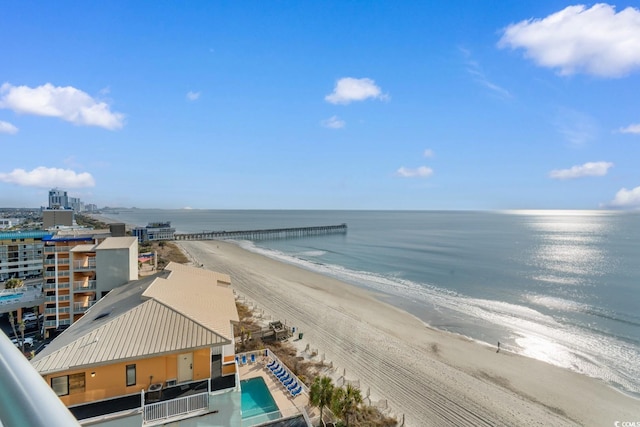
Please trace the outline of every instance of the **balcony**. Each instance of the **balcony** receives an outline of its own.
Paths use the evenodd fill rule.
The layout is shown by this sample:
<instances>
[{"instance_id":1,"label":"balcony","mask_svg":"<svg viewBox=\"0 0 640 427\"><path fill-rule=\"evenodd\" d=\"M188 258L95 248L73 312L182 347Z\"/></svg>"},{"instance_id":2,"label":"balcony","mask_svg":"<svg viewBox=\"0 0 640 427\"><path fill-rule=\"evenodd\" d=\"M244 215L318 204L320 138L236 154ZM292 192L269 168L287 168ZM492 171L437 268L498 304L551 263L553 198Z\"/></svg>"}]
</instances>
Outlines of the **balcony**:
<instances>
[{"instance_id":1,"label":"balcony","mask_svg":"<svg viewBox=\"0 0 640 427\"><path fill-rule=\"evenodd\" d=\"M56 321L57 320L45 320L44 324L45 328L49 328L56 327ZM66 325L70 325L72 320L68 319L60 319L57 323L60 326Z\"/></svg>"},{"instance_id":2,"label":"balcony","mask_svg":"<svg viewBox=\"0 0 640 427\"><path fill-rule=\"evenodd\" d=\"M78 271L95 270L96 266L96 258L94 257L89 257L85 259L80 261L74 261L73 263L73 267L74 271Z\"/></svg>"},{"instance_id":3,"label":"balcony","mask_svg":"<svg viewBox=\"0 0 640 427\"><path fill-rule=\"evenodd\" d=\"M45 283L43 287L44 287L44 290L54 290L56 289L56 283ZM69 283L67 282L59 282L57 285L58 290L59 289L69 289L70 287Z\"/></svg>"},{"instance_id":4,"label":"balcony","mask_svg":"<svg viewBox=\"0 0 640 427\"><path fill-rule=\"evenodd\" d=\"M85 281L74 281L73 283L73 287L74 291L91 291L96 289L96 280L89 280Z\"/></svg>"},{"instance_id":5,"label":"balcony","mask_svg":"<svg viewBox=\"0 0 640 427\"><path fill-rule=\"evenodd\" d=\"M64 252L68 252L71 248L71 246L47 246L44 248L44 252L47 253Z\"/></svg>"},{"instance_id":6,"label":"balcony","mask_svg":"<svg viewBox=\"0 0 640 427\"><path fill-rule=\"evenodd\" d=\"M144 425L155 425L164 424L164 420L176 420L198 411L208 412L209 399L216 399L211 393L216 392L233 391L236 387L236 374L231 376L200 381L163 388L160 392L160 399L156 402L150 402L148 398L156 392L131 395L70 407L69 409L77 419L83 420L138 408L142 409Z\"/></svg>"},{"instance_id":7,"label":"balcony","mask_svg":"<svg viewBox=\"0 0 640 427\"><path fill-rule=\"evenodd\" d=\"M89 300L91 301L83 302L74 302L74 313L83 313L85 312L94 305L97 301L93 300Z\"/></svg>"},{"instance_id":8,"label":"balcony","mask_svg":"<svg viewBox=\"0 0 640 427\"><path fill-rule=\"evenodd\" d=\"M70 295L58 295L57 299L59 302L68 301L70 300ZM54 295L52 296L46 296L45 299L45 303L49 303L54 302L54 304L56 300L56 296Z\"/></svg>"},{"instance_id":9,"label":"balcony","mask_svg":"<svg viewBox=\"0 0 640 427\"><path fill-rule=\"evenodd\" d=\"M60 270L57 272L57 276L60 277L68 277L70 276L70 272L67 270ZM44 274L45 277L56 277L56 272L54 271L45 271Z\"/></svg>"},{"instance_id":10,"label":"balcony","mask_svg":"<svg viewBox=\"0 0 640 427\"><path fill-rule=\"evenodd\" d=\"M66 307L50 308L45 308L45 315L55 315L56 313L56 311L61 314L70 312L70 307L68 306L64 306Z\"/></svg>"},{"instance_id":11,"label":"balcony","mask_svg":"<svg viewBox=\"0 0 640 427\"><path fill-rule=\"evenodd\" d=\"M67 258L58 258L57 263L59 265L69 265L69 259ZM56 263L55 257L54 259L45 259L44 262L45 265L55 265Z\"/></svg>"}]
</instances>

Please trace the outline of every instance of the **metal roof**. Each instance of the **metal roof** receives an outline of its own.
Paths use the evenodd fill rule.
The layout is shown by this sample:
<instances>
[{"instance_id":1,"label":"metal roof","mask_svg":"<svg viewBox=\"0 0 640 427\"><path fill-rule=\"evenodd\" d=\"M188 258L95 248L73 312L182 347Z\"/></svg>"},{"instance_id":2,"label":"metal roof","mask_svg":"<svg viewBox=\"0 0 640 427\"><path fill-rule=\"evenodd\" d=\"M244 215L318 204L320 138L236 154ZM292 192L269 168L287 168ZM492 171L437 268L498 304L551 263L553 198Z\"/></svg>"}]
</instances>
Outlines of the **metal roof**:
<instances>
[{"instance_id":1,"label":"metal roof","mask_svg":"<svg viewBox=\"0 0 640 427\"><path fill-rule=\"evenodd\" d=\"M106 249L126 249L131 247L138 242L138 238L131 236L126 236L124 237L109 237L99 244L97 248L101 250Z\"/></svg>"},{"instance_id":2,"label":"metal roof","mask_svg":"<svg viewBox=\"0 0 640 427\"><path fill-rule=\"evenodd\" d=\"M233 339L231 323L239 320L231 287L225 284L220 285L201 270L169 264L165 270L154 275L127 284L113 290L92 307L81 319L73 324L32 360L33 366L43 375L50 373L155 356L189 350L229 344Z\"/></svg>"}]
</instances>

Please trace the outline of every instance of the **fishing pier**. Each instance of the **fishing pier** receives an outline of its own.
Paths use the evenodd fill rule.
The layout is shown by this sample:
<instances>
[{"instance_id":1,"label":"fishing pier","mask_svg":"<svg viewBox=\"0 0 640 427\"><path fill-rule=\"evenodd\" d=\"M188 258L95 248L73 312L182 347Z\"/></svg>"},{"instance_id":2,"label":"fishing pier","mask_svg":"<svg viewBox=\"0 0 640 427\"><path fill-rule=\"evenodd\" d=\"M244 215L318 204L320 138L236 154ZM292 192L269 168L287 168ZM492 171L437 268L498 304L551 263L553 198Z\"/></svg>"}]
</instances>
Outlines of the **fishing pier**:
<instances>
[{"instance_id":1,"label":"fishing pier","mask_svg":"<svg viewBox=\"0 0 640 427\"><path fill-rule=\"evenodd\" d=\"M339 225L288 228L255 230L235 231L206 231L195 233L190 233L174 234L174 240L183 240L187 241L192 240L262 240L279 239L300 237L317 236L335 234L346 234L348 226L344 223Z\"/></svg>"}]
</instances>

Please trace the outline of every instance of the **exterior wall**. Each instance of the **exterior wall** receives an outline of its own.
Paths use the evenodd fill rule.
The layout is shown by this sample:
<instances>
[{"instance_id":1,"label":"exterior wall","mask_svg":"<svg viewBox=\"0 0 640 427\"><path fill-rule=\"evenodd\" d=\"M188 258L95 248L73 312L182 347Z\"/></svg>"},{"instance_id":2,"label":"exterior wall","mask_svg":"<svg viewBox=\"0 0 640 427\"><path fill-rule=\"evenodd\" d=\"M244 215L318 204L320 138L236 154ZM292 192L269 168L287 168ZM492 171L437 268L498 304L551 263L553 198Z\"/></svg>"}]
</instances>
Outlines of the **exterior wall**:
<instances>
[{"instance_id":1,"label":"exterior wall","mask_svg":"<svg viewBox=\"0 0 640 427\"><path fill-rule=\"evenodd\" d=\"M97 289L98 299L105 293L132 280L138 280L138 266L137 262L138 254L137 244L133 244L132 247L124 249L97 249L96 256Z\"/></svg>"},{"instance_id":2,"label":"exterior wall","mask_svg":"<svg viewBox=\"0 0 640 427\"><path fill-rule=\"evenodd\" d=\"M74 214L73 210L57 209L50 210L43 210L43 228L48 229L57 225L68 226L72 226Z\"/></svg>"},{"instance_id":3,"label":"exterior wall","mask_svg":"<svg viewBox=\"0 0 640 427\"><path fill-rule=\"evenodd\" d=\"M66 406L70 406L127 395L139 393L142 389L147 390L152 383L164 383L177 377L177 354L172 354L99 366L78 370L72 370L44 375L45 380L51 387L51 379L66 375L70 375L85 372L85 391L73 393L68 395L59 397ZM210 359L210 348L193 350L193 381L205 379L210 377L211 364ZM132 386L126 386L126 366L136 364L136 384ZM179 353L186 353L189 351L183 351Z\"/></svg>"}]
</instances>

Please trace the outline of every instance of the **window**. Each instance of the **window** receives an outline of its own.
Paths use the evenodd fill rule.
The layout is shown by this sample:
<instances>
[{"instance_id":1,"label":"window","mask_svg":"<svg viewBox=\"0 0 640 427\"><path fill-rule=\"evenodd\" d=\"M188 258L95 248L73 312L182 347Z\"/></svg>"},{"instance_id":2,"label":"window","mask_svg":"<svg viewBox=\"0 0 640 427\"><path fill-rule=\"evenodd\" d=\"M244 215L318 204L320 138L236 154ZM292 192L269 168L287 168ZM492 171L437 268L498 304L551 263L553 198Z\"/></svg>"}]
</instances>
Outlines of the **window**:
<instances>
[{"instance_id":1,"label":"window","mask_svg":"<svg viewBox=\"0 0 640 427\"><path fill-rule=\"evenodd\" d=\"M51 378L51 386L55 393L59 396L63 396L76 393L83 392L85 391L85 372L69 375Z\"/></svg>"},{"instance_id":2,"label":"window","mask_svg":"<svg viewBox=\"0 0 640 427\"><path fill-rule=\"evenodd\" d=\"M127 365L126 368L126 386L132 386L136 384L136 366L137 365L133 364L131 365Z\"/></svg>"},{"instance_id":3,"label":"window","mask_svg":"<svg viewBox=\"0 0 640 427\"><path fill-rule=\"evenodd\" d=\"M68 384L68 376L62 376L60 377L55 377L51 379L51 386L55 393L59 396L69 395Z\"/></svg>"}]
</instances>

